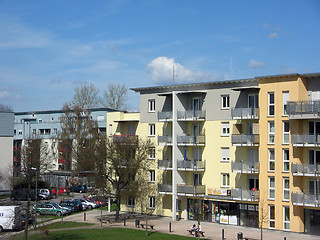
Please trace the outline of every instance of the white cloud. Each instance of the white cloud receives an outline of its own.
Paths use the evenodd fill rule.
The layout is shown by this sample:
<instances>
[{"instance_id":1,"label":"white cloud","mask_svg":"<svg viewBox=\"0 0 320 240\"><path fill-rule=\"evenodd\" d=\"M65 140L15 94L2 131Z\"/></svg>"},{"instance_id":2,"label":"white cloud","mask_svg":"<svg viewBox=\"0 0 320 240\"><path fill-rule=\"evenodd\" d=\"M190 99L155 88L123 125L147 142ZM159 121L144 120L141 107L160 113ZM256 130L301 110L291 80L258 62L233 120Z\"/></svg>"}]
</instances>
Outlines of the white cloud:
<instances>
[{"instance_id":1,"label":"white cloud","mask_svg":"<svg viewBox=\"0 0 320 240\"><path fill-rule=\"evenodd\" d=\"M269 38L278 38L279 34L277 32L273 32L269 34L268 37Z\"/></svg>"},{"instance_id":2,"label":"white cloud","mask_svg":"<svg viewBox=\"0 0 320 240\"><path fill-rule=\"evenodd\" d=\"M0 91L0 99L3 99L9 96L9 93L6 91Z\"/></svg>"},{"instance_id":3,"label":"white cloud","mask_svg":"<svg viewBox=\"0 0 320 240\"><path fill-rule=\"evenodd\" d=\"M251 68L263 68L265 65L265 63L254 60L250 60L249 64L247 65Z\"/></svg>"},{"instance_id":4,"label":"white cloud","mask_svg":"<svg viewBox=\"0 0 320 240\"><path fill-rule=\"evenodd\" d=\"M187 69L181 64L174 61L174 58L160 57L154 59L146 66L146 70L151 76L152 82L159 84L173 84L173 65L174 67L174 73L175 77L174 79L174 83L193 82L203 82L208 81L221 80L221 76L213 76L206 73L200 71L196 72L192 72L192 71Z\"/></svg>"}]
</instances>

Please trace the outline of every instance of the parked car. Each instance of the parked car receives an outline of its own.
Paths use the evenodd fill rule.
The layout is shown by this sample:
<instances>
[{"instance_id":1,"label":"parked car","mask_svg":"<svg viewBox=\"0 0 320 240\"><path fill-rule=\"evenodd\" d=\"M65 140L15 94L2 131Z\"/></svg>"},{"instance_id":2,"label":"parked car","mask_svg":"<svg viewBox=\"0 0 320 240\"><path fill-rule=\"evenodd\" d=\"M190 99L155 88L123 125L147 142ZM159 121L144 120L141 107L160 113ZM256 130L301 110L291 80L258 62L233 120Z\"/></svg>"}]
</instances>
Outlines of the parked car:
<instances>
[{"instance_id":1,"label":"parked car","mask_svg":"<svg viewBox=\"0 0 320 240\"><path fill-rule=\"evenodd\" d=\"M38 204L34 206L33 207L33 213L36 213L38 215L51 215L60 216L68 214L66 213L68 212L64 209L60 207L55 206L51 204Z\"/></svg>"},{"instance_id":2,"label":"parked car","mask_svg":"<svg viewBox=\"0 0 320 240\"><path fill-rule=\"evenodd\" d=\"M65 210L66 212L66 214L71 214L73 212L71 207L63 206L59 204L61 203L46 202L45 201L44 205L51 205L57 208L61 208Z\"/></svg>"},{"instance_id":3,"label":"parked car","mask_svg":"<svg viewBox=\"0 0 320 240\"><path fill-rule=\"evenodd\" d=\"M78 185L80 186L75 186L69 187L70 192L76 192L83 193L87 192L87 186L85 185Z\"/></svg>"},{"instance_id":4,"label":"parked car","mask_svg":"<svg viewBox=\"0 0 320 240\"><path fill-rule=\"evenodd\" d=\"M89 197L84 199L88 199L93 201L99 205L99 207L107 205L106 204L106 202L96 199L97 198L95 198Z\"/></svg>"},{"instance_id":5,"label":"parked car","mask_svg":"<svg viewBox=\"0 0 320 240\"><path fill-rule=\"evenodd\" d=\"M38 192L38 199L47 200L52 199L53 195L51 191L48 189L39 189Z\"/></svg>"},{"instance_id":6,"label":"parked car","mask_svg":"<svg viewBox=\"0 0 320 240\"><path fill-rule=\"evenodd\" d=\"M83 206L84 209L87 210L85 209L90 209L95 208L95 204L94 204L90 202L85 200L85 199L79 198L81 199L74 199L81 202Z\"/></svg>"},{"instance_id":7,"label":"parked car","mask_svg":"<svg viewBox=\"0 0 320 240\"><path fill-rule=\"evenodd\" d=\"M21 216L21 220L20 220L22 228L24 225L25 227L26 219L26 213L22 213ZM35 222L35 218L30 212L29 216L28 220L29 218L28 224L31 224Z\"/></svg>"},{"instance_id":8,"label":"parked car","mask_svg":"<svg viewBox=\"0 0 320 240\"><path fill-rule=\"evenodd\" d=\"M66 187L58 187L58 193L59 195L64 194L69 194L70 192L70 190L65 188ZM53 187L52 192L55 196L56 194L56 189L54 188Z\"/></svg>"},{"instance_id":9,"label":"parked car","mask_svg":"<svg viewBox=\"0 0 320 240\"><path fill-rule=\"evenodd\" d=\"M81 211L83 210L82 203L80 201L72 200L61 200L60 203L65 205L66 206L70 206L74 208L74 211Z\"/></svg>"},{"instance_id":10,"label":"parked car","mask_svg":"<svg viewBox=\"0 0 320 240\"><path fill-rule=\"evenodd\" d=\"M22 227L21 222L21 207L19 206L0 206L0 232L2 232L4 230L17 230L21 228Z\"/></svg>"}]
</instances>

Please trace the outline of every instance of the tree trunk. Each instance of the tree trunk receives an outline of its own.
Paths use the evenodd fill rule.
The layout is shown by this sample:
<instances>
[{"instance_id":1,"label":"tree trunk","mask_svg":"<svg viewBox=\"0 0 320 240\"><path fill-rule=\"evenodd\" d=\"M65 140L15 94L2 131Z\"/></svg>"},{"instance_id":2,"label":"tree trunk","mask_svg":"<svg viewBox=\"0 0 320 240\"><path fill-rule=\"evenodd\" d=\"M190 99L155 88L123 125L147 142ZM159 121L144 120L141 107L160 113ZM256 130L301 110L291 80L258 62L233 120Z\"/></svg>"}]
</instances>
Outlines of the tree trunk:
<instances>
[{"instance_id":1,"label":"tree trunk","mask_svg":"<svg viewBox=\"0 0 320 240\"><path fill-rule=\"evenodd\" d=\"M25 223L24 236L24 240L28 240L28 223L29 217L30 207L31 189L31 185L30 181L32 180L29 179L28 183L27 200L27 207L26 214Z\"/></svg>"},{"instance_id":2,"label":"tree trunk","mask_svg":"<svg viewBox=\"0 0 320 240\"><path fill-rule=\"evenodd\" d=\"M120 190L118 189L116 189L116 198L117 202L116 205L117 203L116 210L116 221L117 221L119 220L120 210L121 197L120 196Z\"/></svg>"}]
</instances>

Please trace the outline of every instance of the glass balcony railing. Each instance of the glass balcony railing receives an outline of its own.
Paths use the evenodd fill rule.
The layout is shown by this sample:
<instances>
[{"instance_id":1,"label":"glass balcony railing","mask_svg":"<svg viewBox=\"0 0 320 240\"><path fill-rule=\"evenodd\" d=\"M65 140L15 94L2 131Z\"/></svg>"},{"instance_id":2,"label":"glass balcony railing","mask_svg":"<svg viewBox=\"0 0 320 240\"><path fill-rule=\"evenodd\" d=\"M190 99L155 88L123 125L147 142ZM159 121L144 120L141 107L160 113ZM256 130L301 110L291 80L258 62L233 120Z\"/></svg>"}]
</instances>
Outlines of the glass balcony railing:
<instances>
[{"instance_id":1,"label":"glass balcony railing","mask_svg":"<svg viewBox=\"0 0 320 240\"><path fill-rule=\"evenodd\" d=\"M193 111L195 110L183 111L179 111L178 109L177 114L177 119L180 120L205 120L206 116L206 111L204 110L199 110Z\"/></svg>"},{"instance_id":2,"label":"glass balcony railing","mask_svg":"<svg viewBox=\"0 0 320 240\"><path fill-rule=\"evenodd\" d=\"M259 135L257 134L245 135L247 134L233 134L232 137L232 144L234 145L251 146L258 146L259 144Z\"/></svg>"},{"instance_id":3,"label":"glass balcony railing","mask_svg":"<svg viewBox=\"0 0 320 240\"><path fill-rule=\"evenodd\" d=\"M231 166L232 172L239 173L255 174L259 173L259 162L251 162L253 163L244 162L240 161L242 162L231 162Z\"/></svg>"},{"instance_id":4,"label":"glass balcony railing","mask_svg":"<svg viewBox=\"0 0 320 240\"><path fill-rule=\"evenodd\" d=\"M234 200L247 201L259 201L260 194L259 190L247 190L239 188L237 189L232 189L231 191L231 195Z\"/></svg>"},{"instance_id":5,"label":"glass balcony railing","mask_svg":"<svg viewBox=\"0 0 320 240\"><path fill-rule=\"evenodd\" d=\"M158 144L163 145L171 145L172 143L172 136L158 136Z\"/></svg>"},{"instance_id":6,"label":"glass balcony railing","mask_svg":"<svg viewBox=\"0 0 320 240\"><path fill-rule=\"evenodd\" d=\"M177 139L178 144L182 144L183 145L187 144L188 146L188 144L193 145L201 144L205 144L205 136L201 136L203 135L199 136L178 136Z\"/></svg>"},{"instance_id":7,"label":"glass balcony railing","mask_svg":"<svg viewBox=\"0 0 320 240\"><path fill-rule=\"evenodd\" d=\"M259 108L235 108L231 109L231 115L233 119L259 119Z\"/></svg>"},{"instance_id":8,"label":"glass balcony railing","mask_svg":"<svg viewBox=\"0 0 320 240\"><path fill-rule=\"evenodd\" d=\"M205 193L205 185L177 185L177 191L178 195L204 195Z\"/></svg>"},{"instance_id":9,"label":"glass balcony railing","mask_svg":"<svg viewBox=\"0 0 320 240\"><path fill-rule=\"evenodd\" d=\"M173 165L172 164L172 160L158 160L158 169L172 169Z\"/></svg>"},{"instance_id":10,"label":"glass balcony railing","mask_svg":"<svg viewBox=\"0 0 320 240\"><path fill-rule=\"evenodd\" d=\"M205 169L205 161L201 161L191 160L192 161L186 160L178 160L177 162L177 166L178 170L187 170L196 171L200 171Z\"/></svg>"},{"instance_id":11,"label":"glass balcony railing","mask_svg":"<svg viewBox=\"0 0 320 240\"><path fill-rule=\"evenodd\" d=\"M172 185L168 184L158 184L158 191L159 193L168 194L172 194Z\"/></svg>"},{"instance_id":12,"label":"glass balcony railing","mask_svg":"<svg viewBox=\"0 0 320 240\"><path fill-rule=\"evenodd\" d=\"M291 164L291 171L294 176L320 176L320 165L310 164L293 164L295 163Z\"/></svg>"},{"instance_id":13,"label":"glass balcony railing","mask_svg":"<svg viewBox=\"0 0 320 240\"><path fill-rule=\"evenodd\" d=\"M298 135L292 134L291 137L291 142L293 146L316 146L320 144L320 135Z\"/></svg>"},{"instance_id":14,"label":"glass balcony railing","mask_svg":"<svg viewBox=\"0 0 320 240\"><path fill-rule=\"evenodd\" d=\"M317 101L289 101L287 104L287 114L290 115L295 115L314 114L319 114L320 112L320 102L319 100Z\"/></svg>"},{"instance_id":15,"label":"glass balcony railing","mask_svg":"<svg viewBox=\"0 0 320 240\"><path fill-rule=\"evenodd\" d=\"M167 111L163 112L158 112L158 120L161 121L171 121L173 117L173 115L172 111Z\"/></svg>"},{"instance_id":16,"label":"glass balcony railing","mask_svg":"<svg viewBox=\"0 0 320 240\"><path fill-rule=\"evenodd\" d=\"M291 201L293 205L302 206L316 207L320 207L320 196L319 194L315 194L297 193L291 193Z\"/></svg>"}]
</instances>

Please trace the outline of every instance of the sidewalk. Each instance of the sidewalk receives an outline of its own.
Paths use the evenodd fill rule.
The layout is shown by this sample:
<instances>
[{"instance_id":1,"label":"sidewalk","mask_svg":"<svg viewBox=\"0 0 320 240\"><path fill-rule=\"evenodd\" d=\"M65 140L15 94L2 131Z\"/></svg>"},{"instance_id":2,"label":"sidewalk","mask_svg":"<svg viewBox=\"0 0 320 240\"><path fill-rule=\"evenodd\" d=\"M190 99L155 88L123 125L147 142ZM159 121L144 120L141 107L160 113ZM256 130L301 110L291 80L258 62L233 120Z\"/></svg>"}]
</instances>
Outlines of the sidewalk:
<instances>
[{"instance_id":1,"label":"sidewalk","mask_svg":"<svg viewBox=\"0 0 320 240\"><path fill-rule=\"evenodd\" d=\"M225 239L228 240L237 240L237 233L242 232L244 237L248 237L256 239L260 239L260 229L218 224L216 223L202 222L201 225L206 239L218 240L222 240L222 229L224 229ZM165 233L169 233L169 223L171 222L171 226L172 234L180 235L185 236L191 236L187 230L190 229L191 225L196 223L194 221L184 220L176 221L172 222L171 218L165 217L153 218L155 219L148 220L148 224L155 225L155 231ZM285 236L287 240L320 240L320 236L310 235L297 233L278 231L263 229L263 239L283 240ZM100 225L101 224L98 219L101 214L101 210L97 209L86 213L86 222L93 223ZM103 223L103 227L122 227L136 229L135 224L135 219L128 219L126 222L126 226L124 226L124 223L115 223L109 224ZM68 221L84 222L84 213L79 213L79 214L68 216L64 218L67 222ZM108 213L107 211L103 211L103 215L107 215L111 213Z\"/></svg>"}]
</instances>

